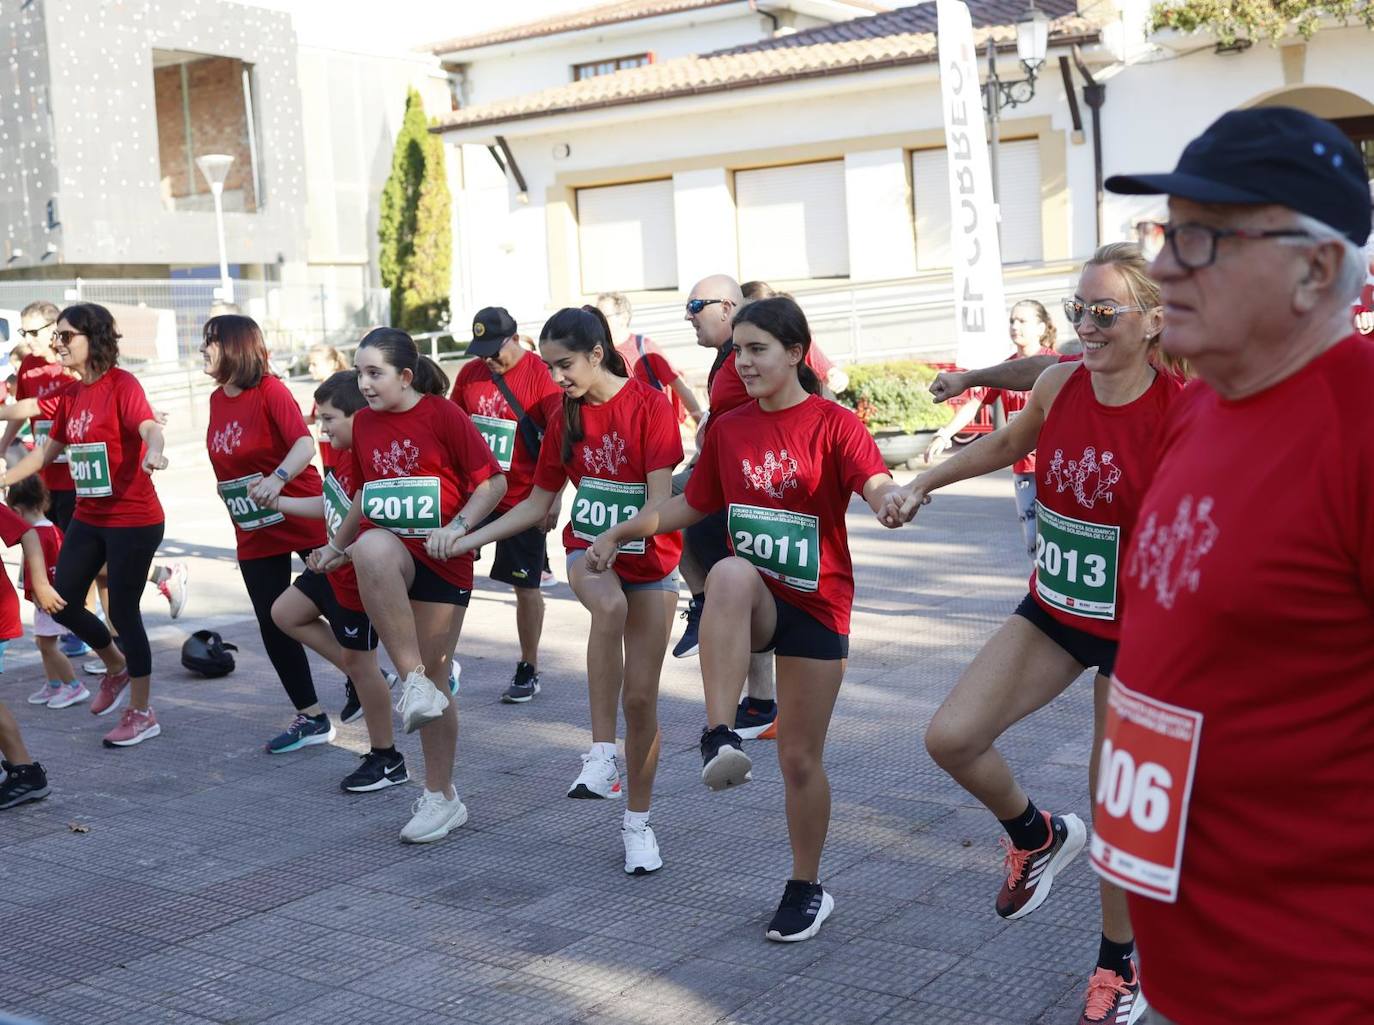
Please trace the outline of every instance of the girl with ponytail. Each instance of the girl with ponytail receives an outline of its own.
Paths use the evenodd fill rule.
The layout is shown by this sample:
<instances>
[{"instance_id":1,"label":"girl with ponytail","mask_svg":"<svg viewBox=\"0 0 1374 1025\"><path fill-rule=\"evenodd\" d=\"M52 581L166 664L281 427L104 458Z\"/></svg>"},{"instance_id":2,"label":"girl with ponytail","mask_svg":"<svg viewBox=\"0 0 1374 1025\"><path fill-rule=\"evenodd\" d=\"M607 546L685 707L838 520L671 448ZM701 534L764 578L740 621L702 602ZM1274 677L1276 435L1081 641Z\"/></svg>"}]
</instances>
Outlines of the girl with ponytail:
<instances>
[{"instance_id":1,"label":"girl with ponytail","mask_svg":"<svg viewBox=\"0 0 1374 1025\"><path fill-rule=\"evenodd\" d=\"M672 473L684 455L672 406L660 391L629 377L623 360L614 348L604 316L593 306L560 310L543 326L539 349L563 395L561 413L552 407L530 496L493 523L464 537L458 544L462 552L517 534L542 522L569 480L577 488L564 536L570 585L592 616L586 655L593 743L567 796L591 800L623 797L616 757L617 702L622 703L626 722L625 758L629 793L622 831L626 873L645 875L663 864L648 817L660 742L656 711L659 677L677 600L681 543L677 536L627 544L611 571L591 568L584 556L593 542L611 526L669 499Z\"/></svg>"},{"instance_id":2,"label":"girl with ponytail","mask_svg":"<svg viewBox=\"0 0 1374 1025\"><path fill-rule=\"evenodd\" d=\"M400 836L403 843L436 841L466 821L467 812L452 783L458 728L456 708L446 683L473 582L473 557L458 548L465 532L492 512L506 491L506 481L488 447L466 414L446 398L449 380L433 362L421 356L409 335L393 328L377 328L363 338L355 354L359 390L368 407L354 414L349 468L356 490L347 514L327 544L313 553L310 568L328 573L353 560L363 607L404 682L398 706L406 733L419 729L425 764L425 788Z\"/></svg>"}]
</instances>

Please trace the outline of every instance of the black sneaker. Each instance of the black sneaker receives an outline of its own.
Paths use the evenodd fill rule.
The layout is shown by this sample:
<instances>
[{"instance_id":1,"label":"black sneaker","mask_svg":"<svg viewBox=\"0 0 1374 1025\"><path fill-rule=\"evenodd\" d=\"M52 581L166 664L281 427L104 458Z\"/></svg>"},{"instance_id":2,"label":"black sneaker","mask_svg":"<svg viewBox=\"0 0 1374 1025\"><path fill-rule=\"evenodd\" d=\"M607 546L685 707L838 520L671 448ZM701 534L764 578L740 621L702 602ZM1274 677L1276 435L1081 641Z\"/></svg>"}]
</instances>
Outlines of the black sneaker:
<instances>
[{"instance_id":1,"label":"black sneaker","mask_svg":"<svg viewBox=\"0 0 1374 1025\"><path fill-rule=\"evenodd\" d=\"M540 678L534 667L522 661L517 664L515 673L511 683L501 697L502 703L527 703L540 692Z\"/></svg>"},{"instance_id":2,"label":"black sneaker","mask_svg":"<svg viewBox=\"0 0 1374 1025\"><path fill-rule=\"evenodd\" d=\"M409 778L404 758L399 752L389 755L370 750L362 756L362 764L342 781L341 788L346 791L357 793L376 791L408 782Z\"/></svg>"},{"instance_id":3,"label":"black sneaker","mask_svg":"<svg viewBox=\"0 0 1374 1025\"><path fill-rule=\"evenodd\" d=\"M766 933L766 939L781 942L797 942L813 938L833 911L834 903L832 896L818 883L794 879L787 882L782 899Z\"/></svg>"},{"instance_id":4,"label":"black sneaker","mask_svg":"<svg viewBox=\"0 0 1374 1025\"><path fill-rule=\"evenodd\" d=\"M776 737L776 732L773 728L777 713L777 706L775 701L762 702L746 697L741 702L737 710L734 731L742 740L763 739L772 739Z\"/></svg>"},{"instance_id":5,"label":"black sneaker","mask_svg":"<svg viewBox=\"0 0 1374 1025\"><path fill-rule=\"evenodd\" d=\"M682 618L686 620L686 628L681 638L673 650L673 656L677 658L688 658L698 654L699 646L699 628L702 611L702 605L692 598L688 607L682 614Z\"/></svg>"},{"instance_id":6,"label":"black sneaker","mask_svg":"<svg viewBox=\"0 0 1374 1025\"><path fill-rule=\"evenodd\" d=\"M5 777L0 782L0 809L7 809L26 802L41 800L49 795L50 791L46 774L40 763L36 762L24 765L15 765L5 761L0 761L0 767L5 771Z\"/></svg>"},{"instance_id":7,"label":"black sneaker","mask_svg":"<svg viewBox=\"0 0 1374 1025\"><path fill-rule=\"evenodd\" d=\"M346 700L340 715L340 721L346 724L354 722L363 716L363 710L354 685L351 679L346 678L345 682Z\"/></svg>"},{"instance_id":8,"label":"black sneaker","mask_svg":"<svg viewBox=\"0 0 1374 1025\"><path fill-rule=\"evenodd\" d=\"M722 725L703 730L700 742L703 763L702 780L712 790L720 790L740 785L751 780L752 761L742 750L740 735Z\"/></svg>"}]
</instances>

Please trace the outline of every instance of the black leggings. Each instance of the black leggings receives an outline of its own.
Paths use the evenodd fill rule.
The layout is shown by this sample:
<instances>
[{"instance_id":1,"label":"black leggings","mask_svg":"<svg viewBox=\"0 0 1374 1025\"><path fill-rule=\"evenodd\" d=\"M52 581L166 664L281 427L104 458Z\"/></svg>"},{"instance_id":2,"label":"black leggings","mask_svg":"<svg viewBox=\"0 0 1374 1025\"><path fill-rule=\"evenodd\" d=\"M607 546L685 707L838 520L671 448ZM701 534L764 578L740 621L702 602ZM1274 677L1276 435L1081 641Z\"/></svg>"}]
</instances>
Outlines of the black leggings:
<instances>
[{"instance_id":1,"label":"black leggings","mask_svg":"<svg viewBox=\"0 0 1374 1025\"><path fill-rule=\"evenodd\" d=\"M164 536L164 523L135 527L106 527L91 525L74 517L63 540L56 568L55 587L67 606L52 618L98 651L111 645L111 635L100 619L85 608L91 586L103 566L108 566L109 607L104 610L118 632L130 675L135 678L151 675L151 653L140 610L140 601L156 551Z\"/></svg>"},{"instance_id":2,"label":"black leggings","mask_svg":"<svg viewBox=\"0 0 1374 1025\"><path fill-rule=\"evenodd\" d=\"M313 683L309 662L304 647L277 627L272 618L271 609L278 597L290 587L292 575L292 556L290 552L261 558L240 560L239 565L259 626L266 654L295 708L299 711L315 704L318 699Z\"/></svg>"}]
</instances>

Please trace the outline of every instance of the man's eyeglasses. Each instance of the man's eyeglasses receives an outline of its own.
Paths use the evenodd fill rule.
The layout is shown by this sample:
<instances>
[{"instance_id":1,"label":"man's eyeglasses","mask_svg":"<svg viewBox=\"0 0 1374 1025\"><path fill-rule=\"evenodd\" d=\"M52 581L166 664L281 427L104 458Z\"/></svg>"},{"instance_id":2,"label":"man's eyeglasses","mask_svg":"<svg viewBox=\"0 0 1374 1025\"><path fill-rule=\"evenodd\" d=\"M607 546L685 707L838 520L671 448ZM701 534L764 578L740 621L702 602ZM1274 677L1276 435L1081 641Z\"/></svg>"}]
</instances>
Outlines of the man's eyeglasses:
<instances>
[{"instance_id":1,"label":"man's eyeglasses","mask_svg":"<svg viewBox=\"0 0 1374 1025\"><path fill-rule=\"evenodd\" d=\"M1099 329L1106 330L1114 326L1120 314L1128 312L1143 312L1148 308L1137 305L1120 305L1108 302L1086 303L1076 298L1064 298L1063 303L1064 314L1072 326L1078 327L1086 314Z\"/></svg>"},{"instance_id":2,"label":"man's eyeglasses","mask_svg":"<svg viewBox=\"0 0 1374 1025\"><path fill-rule=\"evenodd\" d=\"M1225 238L1252 240L1275 238L1313 238L1309 232L1299 229L1258 230L1254 229L1220 229L1194 223L1170 226L1159 222L1140 222L1135 227L1144 257L1152 261L1160 255L1166 243L1170 245L1175 261L1185 269L1198 270L1215 263L1218 240Z\"/></svg>"},{"instance_id":3,"label":"man's eyeglasses","mask_svg":"<svg viewBox=\"0 0 1374 1025\"><path fill-rule=\"evenodd\" d=\"M21 327L18 333L21 338L36 338L44 331L53 326L54 321L49 321L41 327L37 329L26 329Z\"/></svg>"},{"instance_id":4,"label":"man's eyeglasses","mask_svg":"<svg viewBox=\"0 0 1374 1025\"><path fill-rule=\"evenodd\" d=\"M725 302L723 299L689 299L686 304L686 309L689 314L694 316L700 314L707 306Z\"/></svg>"},{"instance_id":5,"label":"man's eyeglasses","mask_svg":"<svg viewBox=\"0 0 1374 1025\"><path fill-rule=\"evenodd\" d=\"M54 338L57 343L64 346L68 345L73 338L80 337L85 337L85 333L79 331L63 330L54 333Z\"/></svg>"}]
</instances>

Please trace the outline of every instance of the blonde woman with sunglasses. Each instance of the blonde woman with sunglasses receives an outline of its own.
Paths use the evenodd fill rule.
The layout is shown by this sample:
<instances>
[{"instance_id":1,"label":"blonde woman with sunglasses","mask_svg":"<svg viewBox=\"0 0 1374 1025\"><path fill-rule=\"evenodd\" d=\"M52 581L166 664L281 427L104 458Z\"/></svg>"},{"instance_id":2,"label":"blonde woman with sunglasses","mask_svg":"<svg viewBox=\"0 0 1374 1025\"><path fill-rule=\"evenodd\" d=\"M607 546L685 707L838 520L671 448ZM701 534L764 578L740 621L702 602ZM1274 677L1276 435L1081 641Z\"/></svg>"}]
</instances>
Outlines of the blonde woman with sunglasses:
<instances>
[{"instance_id":1,"label":"blonde woman with sunglasses","mask_svg":"<svg viewBox=\"0 0 1374 1025\"><path fill-rule=\"evenodd\" d=\"M1008 835L1003 839L1005 879L995 899L995 913L1009 921L1027 916L1047 899L1054 881L1085 845L1086 827L1077 815L1040 810L1021 787L994 743L1014 724L1053 701L1088 668L1096 669L1094 739L1089 775L1094 786L1107 689L1115 657L1121 616L1118 560L1127 549L1140 505L1156 469L1163 419L1182 386L1177 375L1157 370L1153 362L1162 323L1158 286L1148 279L1139 246L1120 243L1101 247L1083 268L1076 293L1064 307L1084 347L1083 359L1051 366L1039 375L1021 415L915 479L903 491L900 514L910 520L939 488L1004 468L1036 449L1037 539L1028 595L976 656L932 720L924 739L933 759L995 815ZM1098 962L1087 989L1082 1023L1135 1023L1144 1012L1124 892L1102 882L1102 931Z\"/></svg>"}]
</instances>

